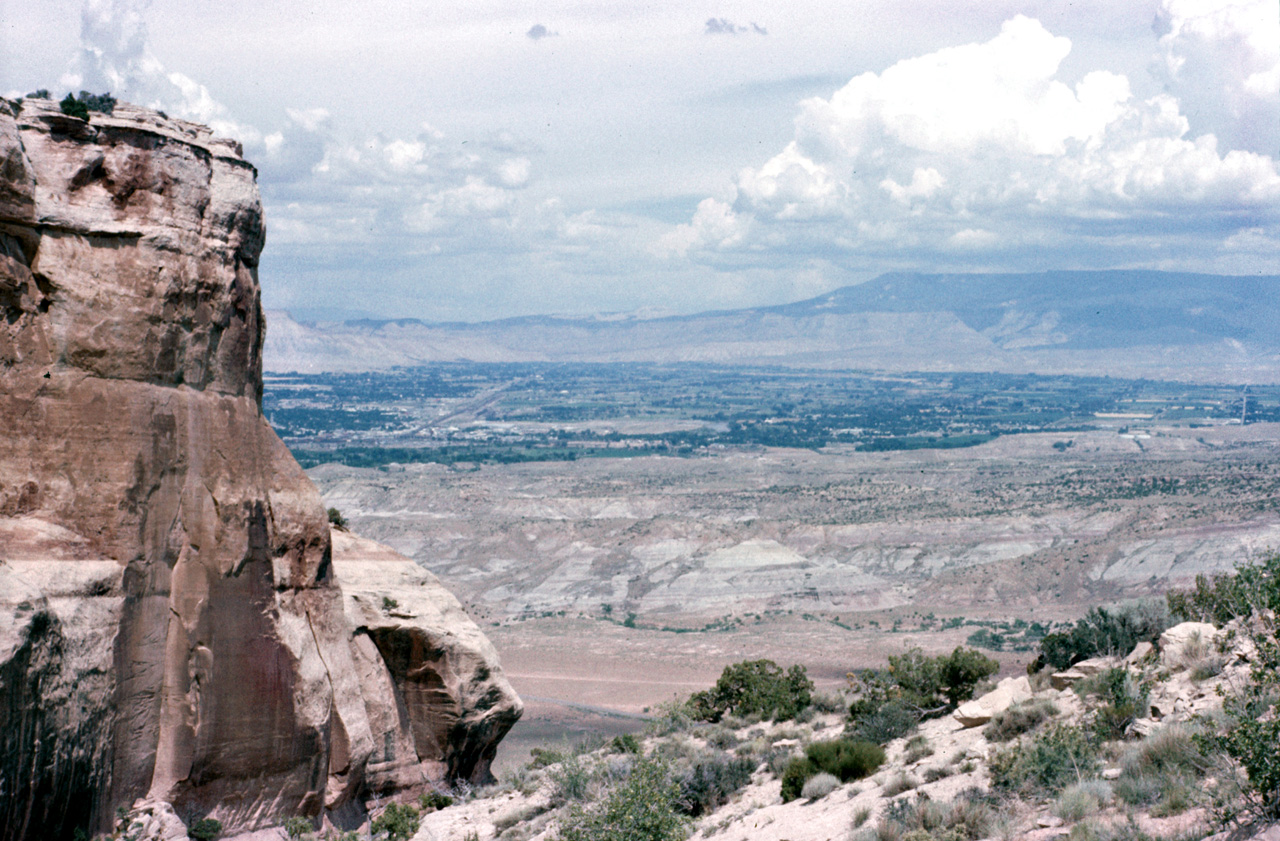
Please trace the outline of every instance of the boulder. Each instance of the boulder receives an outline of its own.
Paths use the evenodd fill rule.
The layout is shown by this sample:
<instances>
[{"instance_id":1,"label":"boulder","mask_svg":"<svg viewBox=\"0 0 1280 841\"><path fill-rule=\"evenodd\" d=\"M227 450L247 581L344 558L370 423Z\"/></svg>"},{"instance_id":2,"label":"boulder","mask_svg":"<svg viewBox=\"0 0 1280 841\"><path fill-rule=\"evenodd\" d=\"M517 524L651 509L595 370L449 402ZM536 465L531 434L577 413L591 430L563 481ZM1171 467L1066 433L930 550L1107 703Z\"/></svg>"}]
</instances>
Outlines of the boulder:
<instances>
[{"instance_id":1,"label":"boulder","mask_svg":"<svg viewBox=\"0 0 1280 841\"><path fill-rule=\"evenodd\" d=\"M1053 673L1050 677L1051 686L1055 689L1060 690L1068 689L1077 682L1088 676L1084 673L1071 668L1065 671Z\"/></svg>"},{"instance_id":2,"label":"boulder","mask_svg":"<svg viewBox=\"0 0 1280 841\"><path fill-rule=\"evenodd\" d=\"M1117 668L1122 668L1126 664L1121 658L1110 656L1101 656L1080 661L1072 665L1070 670L1086 677L1090 677Z\"/></svg>"},{"instance_id":3,"label":"boulder","mask_svg":"<svg viewBox=\"0 0 1280 841\"><path fill-rule=\"evenodd\" d=\"M1151 642L1144 641L1138 643L1133 650L1124 660L1125 665L1130 666L1136 666L1141 664L1155 649Z\"/></svg>"},{"instance_id":4,"label":"boulder","mask_svg":"<svg viewBox=\"0 0 1280 841\"><path fill-rule=\"evenodd\" d=\"M1212 624L1197 622L1184 622L1167 629L1161 634L1159 642L1160 656L1162 666L1174 670L1185 668L1215 650L1218 635L1218 631Z\"/></svg>"},{"instance_id":5,"label":"boulder","mask_svg":"<svg viewBox=\"0 0 1280 841\"><path fill-rule=\"evenodd\" d=\"M329 526L320 496L261 414L263 335L257 268L265 234L255 172L234 142L214 137L210 129L123 103L86 121L64 115L53 101L0 101L0 573L0 837L13 841L110 832L117 809L148 802L163 835L169 816L219 819L228 835L268 826L292 814L359 822L366 799L423 785L425 780L486 778L487 760L520 709L488 643L439 584L416 579L404 559L368 571L361 586L372 592L379 571L388 573L387 589L412 587L415 617L352 625L335 563ZM382 772L388 743L405 767Z\"/></svg>"},{"instance_id":6,"label":"boulder","mask_svg":"<svg viewBox=\"0 0 1280 841\"><path fill-rule=\"evenodd\" d=\"M1033 694L1028 678L1024 676L1006 678L1000 681L994 689L979 698L964 703L952 714L956 721L966 728L976 727L987 723L996 715L1008 709L1011 705L1031 698Z\"/></svg>"}]
</instances>

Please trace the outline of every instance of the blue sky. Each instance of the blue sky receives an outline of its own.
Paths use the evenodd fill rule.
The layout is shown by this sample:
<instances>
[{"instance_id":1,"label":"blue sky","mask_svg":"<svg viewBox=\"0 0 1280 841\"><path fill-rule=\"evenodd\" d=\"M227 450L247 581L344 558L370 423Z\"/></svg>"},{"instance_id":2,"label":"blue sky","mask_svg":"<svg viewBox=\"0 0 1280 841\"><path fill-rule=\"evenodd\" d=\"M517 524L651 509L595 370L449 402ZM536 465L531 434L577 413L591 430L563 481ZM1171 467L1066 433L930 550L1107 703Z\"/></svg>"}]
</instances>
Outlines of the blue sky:
<instances>
[{"instance_id":1,"label":"blue sky","mask_svg":"<svg viewBox=\"0 0 1280 841\"><path fill-rule=\"evenodd\" d=\"M0 0L0 93L89 88L204 122L241 140L259 172L269 234L260 273L268 308L331 307L434 320L473 320L546 312L682 312L784 302L896 270L983 271L1140 267L1243 274L1280 273L1280 13L1274 0L946 2L746 2L385 2L363 8L327 0L270 3L215 0Z\"/></svg>"}]
</instances>

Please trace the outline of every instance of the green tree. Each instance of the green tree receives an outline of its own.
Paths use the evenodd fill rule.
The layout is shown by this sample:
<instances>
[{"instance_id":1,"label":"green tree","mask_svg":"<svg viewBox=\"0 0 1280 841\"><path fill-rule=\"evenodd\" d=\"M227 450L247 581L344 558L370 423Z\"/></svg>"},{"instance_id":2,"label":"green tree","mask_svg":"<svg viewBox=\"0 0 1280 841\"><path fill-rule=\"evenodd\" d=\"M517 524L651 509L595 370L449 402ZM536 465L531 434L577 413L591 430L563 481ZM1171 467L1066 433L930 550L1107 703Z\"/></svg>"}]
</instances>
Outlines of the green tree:
<instances>
[{"instance_id":1,"label":"green tree","mask_svg":"<svg viewBox=\"0 0 1280 841\"><path fill-rule=\"evenodd\" d=\"M87 106L82 102L76 99L72 94L68 93L64 99L60 101L60 107L63 114L88 121L89 117L89 112Z\"/></svg>"},{"instance_id":2,"label":"green tree","mask_svg":"<svg viewBox=\"0 0 1280 841\"><path fill-rule=\"evenodd\" d=\"M372 822L371 829L374 834L385 834L388 841L408 841L416 834L420 824L419 811L414 807L395 803L391 803L378 818Z\"/></svg>"},{"instance_id":3,"label":"green tree","mask_svg":"<svg viewBox=\"0 0 1280 841\"><path fill-rule=\"evenodd\" d=\"M740 716L758 715L762 718L780 721L792 719L811 703L814 688L803 665L794 665L785 671L770 659L752 660L726 666L713 689L695 693L689 700L690 712L695 719L715 722L728 713Z\"/></svg>"}]
</instances>

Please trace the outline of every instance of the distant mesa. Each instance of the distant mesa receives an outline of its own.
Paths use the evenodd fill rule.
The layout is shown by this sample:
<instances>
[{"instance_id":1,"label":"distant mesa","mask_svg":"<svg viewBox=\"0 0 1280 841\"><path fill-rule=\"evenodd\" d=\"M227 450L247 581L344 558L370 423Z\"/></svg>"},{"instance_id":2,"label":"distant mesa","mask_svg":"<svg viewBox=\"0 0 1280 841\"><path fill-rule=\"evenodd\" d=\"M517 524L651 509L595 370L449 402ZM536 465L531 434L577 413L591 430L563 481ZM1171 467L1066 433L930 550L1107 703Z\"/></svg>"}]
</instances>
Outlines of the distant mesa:
<instances>
[{"instance_id":1,"label":"distant mesa","mask_svg":"<svg viewBox=\"0 0 1280 841\"><path fill-rule=\"evenodd\" d=\"M1119 269L1115 271L1057 271L1027 274L891 274L803 301L776 306L653 318L531 316L476 323L428 323L412 319L353 318L319 328L296 321L284 312L268 313L274 328L265 349L265 367L272 372L361 371L445 361L508 362L686 362L896 371L998 371L1018 373L1101 375L1211 381L1280 382L1280 276L1228 276Z\"/></svg>"}]
</instances>

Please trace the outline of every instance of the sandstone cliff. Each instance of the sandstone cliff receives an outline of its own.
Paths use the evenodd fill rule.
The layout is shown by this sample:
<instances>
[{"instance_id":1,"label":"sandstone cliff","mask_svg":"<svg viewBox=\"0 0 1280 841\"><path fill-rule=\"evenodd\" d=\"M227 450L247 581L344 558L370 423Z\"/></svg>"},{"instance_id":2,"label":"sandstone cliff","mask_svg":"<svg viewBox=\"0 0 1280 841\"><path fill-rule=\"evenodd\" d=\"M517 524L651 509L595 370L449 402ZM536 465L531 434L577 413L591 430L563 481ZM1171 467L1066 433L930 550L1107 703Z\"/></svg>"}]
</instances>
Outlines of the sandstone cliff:
<instances>
[{"instance_id":1,"label":"sandstone cliff","mask_svg":"<svg viewBox=\"0 0 1280 841\"><path fill-rule=\"evenodd\" d=\"M183 820L213 816L229 831L259 827L291 815L322 816L342 826L360 821L366 797L407 792L434 780L485 778L497 743L522 711L487 641L435 579L385 548L340 534L335 548L319 495L260 414L263 325L256 267L265 236L254 171L233 142L212 137L208 129L124 104L86 123L41 100L0 101L0 657L0 839L71 838L75 830L106 831L118 807L167 802Z\"/></svg>"}]
</instances>

